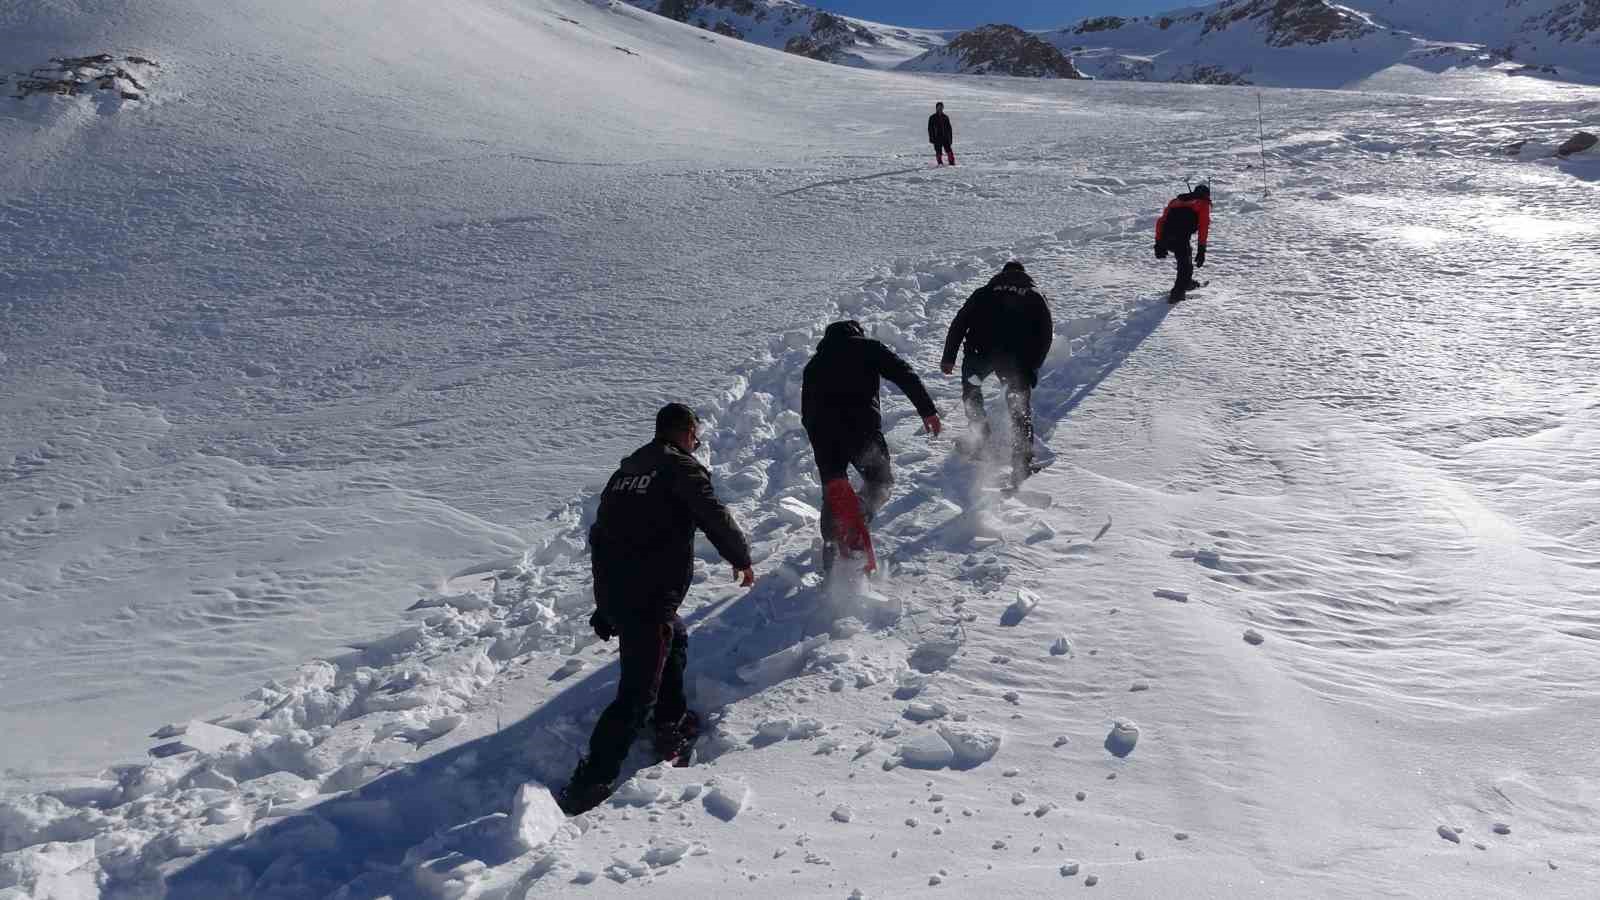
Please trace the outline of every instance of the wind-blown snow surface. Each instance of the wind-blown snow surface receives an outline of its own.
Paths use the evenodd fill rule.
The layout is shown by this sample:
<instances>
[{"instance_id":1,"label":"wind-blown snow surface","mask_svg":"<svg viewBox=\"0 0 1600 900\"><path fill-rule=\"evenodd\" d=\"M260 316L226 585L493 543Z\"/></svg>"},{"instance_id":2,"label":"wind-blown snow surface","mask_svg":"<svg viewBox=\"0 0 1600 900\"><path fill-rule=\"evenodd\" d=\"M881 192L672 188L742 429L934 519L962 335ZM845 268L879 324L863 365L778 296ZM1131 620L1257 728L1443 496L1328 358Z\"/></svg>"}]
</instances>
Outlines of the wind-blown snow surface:
<instances>
[{"instance_id":1,"label":"wind-blown snow surface","mask_svg":"<svg viewBox=\"0 0 1600 900\"><path fill-rule=\"evenodd\" d=\"M485 27L441 43L450 18L380 35L309 5L175 17L153 6L78 49L144 52L164 65L150 103L30 102L0 122L4 187L4 456L0 517L5 764L54 790L0 800L0 886L30 896L310 896L551 896L647 881L713 894L900 896L943 888L1044 896L1094 880L1113 896L1585 895L1596 879L1595 680L1600 671L1597 421L1594 158L1516 160L1499 151L1512 137L1560 138L1600 114L1592 93L1510 101L1269 91L1266 174L1256 168L1254 94L1211 88L919 79L826 66L724 41L624 10L539 2L470 5ZM877 525L886 579L828 591L813 576L814 469L795 417L800 367L827 320L853 315L931 373L946 323L970 291L1016 255L1053 300L1058 336L1036 398L1042 440L1057 462L1011 500L984 490L989 475L921 436L903 399L886 401L900 484ZM559 784L615 682L614 648L586 637L585 485L643 439L650 410L667 396L693 399L708 416L717 481L756 540L762 584L742 595L707 547L690 604L693 696L715 723L696 767L640 770L613 803L572 824L554 821L535 784ZM1207 287L1176 308L1162 302L1170 269L1148 257L1153 213L1187 173L1211 174L1220 196ZM928 170L920 128L935 97L956 117L963 167ZM94 774L166 720L144 762ZM929 379L959 437L954 380ZM53 55L60 40L7 41L5 54ZM413 65L386 42L443 55Z\"/></svg>"}]
</instances>

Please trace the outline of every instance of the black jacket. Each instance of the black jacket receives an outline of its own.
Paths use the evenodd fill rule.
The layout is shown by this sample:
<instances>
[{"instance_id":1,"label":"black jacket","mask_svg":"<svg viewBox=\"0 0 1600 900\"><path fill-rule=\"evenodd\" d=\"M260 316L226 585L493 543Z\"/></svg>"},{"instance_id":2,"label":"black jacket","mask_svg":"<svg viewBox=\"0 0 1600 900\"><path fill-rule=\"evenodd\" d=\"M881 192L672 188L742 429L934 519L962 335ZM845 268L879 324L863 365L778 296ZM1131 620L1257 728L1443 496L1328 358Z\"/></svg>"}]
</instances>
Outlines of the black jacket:
<instances>
[{"instance_id":1,"label":"black jacket","mask_svg":"<svg viewBox=\"0 0 1600 900\"><path fill-rule=\"evenodd\" d=\"M942 367L952 367L963 342L968 356L981 360L997 370L1009 370L1028 375L1034 380L1053 341L1053 321L1045 299L1034 287L1031 279L1025 272L1004 270L966 301L949 328L942 358Z\"/></svg>"},{"instance_id":2,"label":"black jacket","mask_svg":"<svg viewBox=\"0 0 1600 900\"><path fill-rule=\"evenodd\" d=\"M716 495L707 470L693 456L660 437L626 457L606 485L589 537L597 607L616 622L632 617L652 622L668 622L684 599L692 579L695 532L702 529L724 559L739 569L751 566L750 547L740 527Z\"/></svg>"},{"instance_id":3,"label":"black jacket","mask_svg":"<svg viewBox=\"0 0 1600 900\"><path fill-rule=\"evenodd\" d=\"M804 369L802 391L802 421L814 445L820 440L841 436L868 437L882 432L880 396L881 378L886 378L902 389L924 419L938 412L924 385L906 362L881 342L865 337L859 322L841 321L829 325L815 353Z\"/></svg>"},{"instance_id":4,"label":"black jacket","mask_svg":"<svg viewBox=\"0 0 1600 900\"><path fill-rule=\"evenodd\" d=\"M936 112L929 117L928 124L928 131L930 143L940 146L950 146L953 142L953 128L949 118L944 112Z\"/></svg>"}]
</instances>

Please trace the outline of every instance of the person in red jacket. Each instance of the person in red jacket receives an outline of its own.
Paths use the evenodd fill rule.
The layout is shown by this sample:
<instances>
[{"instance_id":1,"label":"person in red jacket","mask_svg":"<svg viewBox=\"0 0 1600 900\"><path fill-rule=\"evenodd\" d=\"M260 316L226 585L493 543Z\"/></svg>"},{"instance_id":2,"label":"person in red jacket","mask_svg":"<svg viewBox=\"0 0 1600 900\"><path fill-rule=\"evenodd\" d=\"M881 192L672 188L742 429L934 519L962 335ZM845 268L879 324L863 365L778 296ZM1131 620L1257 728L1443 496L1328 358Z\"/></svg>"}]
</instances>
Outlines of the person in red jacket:
<instances>
[{"instance_id":1,"label":"person in red jacket","mask_svg":"<svg viewBox=\"0 0 1600 900\"><path fill-rule=\"evenodd\" d=\"M935 113L930 116L928 122L928 133L930 142L935 146L936 161L939 166L945 165L944 159L948 155L949 165L954 166L956 162L953 150L953 128L950 120L944 111L944 104L938 101Z\"/></svg>"},{"instance_id":2,"label":"person in red jacket","mask_svg":"<svg viewBox=\"0 0 1600 900\"><path fill-rule=\"evenodd\" d=\"M1183 301L1188 290L1199 287L1199 283L1194 280L1194 268L1205 266L1211 207L1211 193L1208 185L1203 183L1169 202L1156 223L1154 252L1157 259L1165 259L1169 252L1176 254L1177 276L1169 296L1170 304ZM1198 234L1198 252L1191 251L1190 238Z\"/></svg>"}]
</instances>

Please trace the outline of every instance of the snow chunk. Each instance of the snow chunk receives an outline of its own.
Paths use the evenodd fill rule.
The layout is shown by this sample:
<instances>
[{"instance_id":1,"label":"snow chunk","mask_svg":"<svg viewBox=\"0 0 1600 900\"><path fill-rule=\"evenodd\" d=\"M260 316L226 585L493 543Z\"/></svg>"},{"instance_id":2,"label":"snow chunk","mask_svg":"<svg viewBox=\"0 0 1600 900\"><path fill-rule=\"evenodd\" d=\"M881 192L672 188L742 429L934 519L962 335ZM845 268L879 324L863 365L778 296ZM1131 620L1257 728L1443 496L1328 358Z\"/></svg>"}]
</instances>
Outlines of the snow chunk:
<instances>
[{"instance_id":1,"label":"snow chunk","mask_svg":"<svg viewBox=\"0 0 1600 900\"><path fill-rule=\"evenodd\" d=\"M731 821L741 813L748 804L751 796L749 786L738 780L726 780L715 783L704 797L703 804L705 809L714 816L725 821Z\"/></svg>"},{"instance_id":2,"label":"snow chunk","mask_svg":"<svg viewBox=\"0 0 1600 900\"><path fill-rule=\"evenodd\" d=\"M1001 620L1002 625L1012 627L1018 625L1030 613L1036 608L1040 601L1039 595L1025 589L1019 589L1016 598L1003 614Z\"/></svg>"},{"instance_id":3,"label":"snow chunk","mask_svg":"<svg viewBox=\"0 0 1600 900\"><path fill-rule=\"evenodd\" d=\"M795 497L785 497L778 500L776 512L777 516L787 524L796 528L813 528L820 519L820 510Z\"/></svg>"},{"instance_id":4,"label":"snow chunk","mask_svg":"<svg viewBox=\"0 0 1600 900\"><path fill-rule=\"evenodd\" d=\"M1438 835L1443 839L1458 844L1462 841L1461 840L1459 833L1456 829L1446 825L1439 825L1437 828Z\"/></svg>"},{"instance_id":5,"label":"snow chunk","mask_svg":"<svg viewBox=\"0 0 1600 900\"><path fill-rule=\"evenodd\" d=\"M800 673L807 658L811 653L829 641L828 635L818 635L763 658L739 667L736 671L739 678L747 684L761 686L769 686Z\"/></svg>"},{"instance_id":6,"label":"snow chunk","mask_svg":"<svg viewBox=\"0 0 1600 900\"><path fill-rule=\"evenodd\" d=\"M842 803L833 810L831 816L834 821L841 823L848 823L852 821L854 814L852 808Z\"/></svg>"},{"instance_id":7,"label":"snow chunk","mask_svg":"<svg viewBox=\"0 0 1600 900\"><path fill-rule=\"evenodd\" d=\"M691 853L696 846L693 842L679 838L658 836L650 839L649 846L643 857L643 861L651 867L659 868L675 864Z\"/></svg>"},{"instance_id":8,"label":"snow chunk","mask_svg":"<svg viewBox=\"0 0 1600 900\"><path fill-rule=\"evenodd\" d=\"M952 743L939 734L923 731L899 746L899 755L903 763L909 767L920 769L941 769L951 766L958 757Z\"/></svg>"},{"instance_id":9,"label":"snow chunk","mask_svg":"<svg viewBox=\"0 0 1600 900\"><path fill-rule=\"evenodd\" d=\"M614 792L611 799L616 803L623 805L647 806L659 800L663 791L661 786L636 777L629 779Z\"/></svg>"},{"instance_id":10,"label":"snow chunk","mask_svg":"<svg viewBox=\"0 0 1600 900\"><path fill-rule=\"evenodd\" d=\"M1173 590L1163 589L1159 589L1152 592L1156 598L1171 600L1177 602L1188 602L1189 596L1187 593Z\"/></svg>"},{"instance_id":11,"label":"snow chunk","mask_svg":"<svg viewBox=\"0 0 1600 900\"><path fill-rule=\"evenodd\" d=\"M918 702L912 702L906 709L903 714L905 718L917 722L929 721L945 717L949 711L945 705L937 702L930 703Z\"/></svg>"},{"instance_id":12,"label":"snow chunk","mask_svg":"<svg viewBox=\"0 0 1600 900\"><path fill-rule=\"evenodd\" d=\"M954 751L959 766L963 768L975 767L988 761L996 755L1000 747L1002 737L998 733L975 727L940 724L939 733Z\"/></svg>"},{"instance_id":13,"label":"snow chunk","mask_svg":"<svg viewBox=\"0 0 1600 900\"><path fill-rule=\"evenodd\" d=\"M555 837L566 823L566 818L548 789L538 783L529 783L520 786L515 799L510 824L517 846L525 852L547 843Z\"/></svg>"},{"instance_id":14,"label":"snow chunk","mask_svg":"<svg viewBox=\"0 0 1600 900\"><path fill-rule=\"evenodd\" d=\"M0 856L0 896L13 897L11 889L20 890L16 897L54 897L67 898L100 896L93 867L84 868L96 857L94 840L84 840L75 842L49 842Z\"/></svg>"},{"instance_id":15,"label":"snow chunk","mask_svg":"<svg viewBox=\"0 0 1600 900\"><path fill-rule=\"evenodd\" d=\"M960 650L961 644L957 641L950 639L935 639L925 641L917 646L908 659L908 664L920 673L929 674L947 669L954 655Z\"/></svg>"},{"instance_id":16,"label":"snow chunk","mask_svg":"<svg viewBox=\"0 0 1600 900\"><path fill-rule=\"evenodd\" d=\"M1253 629L1247 629L1243 635L1244 641L1252 645L1259 645L1264 642L1264 638L1260 633Z\"/></svg>"},{"instance_id":17,"label":"snow chunk","mask_svg":"<svg viewBox=\"0 0 1600 900\"><path fill-rule=\"evenodd\" d=\"M1116 720L1105 741L1105 748L1114 755L1120 757L1125 757L1132 753L1140 736L1140 731L1137 725L1131 721L1125 720Z\"/></svg>"}]
</instances>

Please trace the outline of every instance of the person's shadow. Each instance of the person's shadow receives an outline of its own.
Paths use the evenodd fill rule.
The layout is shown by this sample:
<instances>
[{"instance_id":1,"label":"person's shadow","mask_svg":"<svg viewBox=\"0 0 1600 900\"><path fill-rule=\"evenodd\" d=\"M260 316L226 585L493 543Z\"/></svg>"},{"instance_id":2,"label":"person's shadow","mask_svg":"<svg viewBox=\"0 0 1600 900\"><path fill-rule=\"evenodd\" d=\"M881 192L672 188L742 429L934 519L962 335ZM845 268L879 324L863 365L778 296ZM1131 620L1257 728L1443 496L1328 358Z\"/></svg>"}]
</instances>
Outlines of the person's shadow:
<instances>
[{"instance_id":1,"label":"person's shadow","mask_svg":"<svg viewBox=\"0 0 1600 900\"><path fill-rule=\"evenodd\" d=\"M164 879L169 900L218 900L222 898L297 898L335 896L344 900L417 895L407 853L437 835L456 828L472 856L493 867L517 856L517 849L473 837L496 831L488 818L508 814L519 787L530 782L553 786L564 784L599 712L614 698L619 666L615 658L585 676L572 675L562 690L528 716L500 730L387 773L344 794L312 804L282 808L248 834L207 850ZM684 618L693 631L686 682L692 692L699 676L709 676L719 694L712 705L717 708L771 686L775 682L744 684L735 673L738 666L790 648L832 619L817 613L827 605L822 588L767 578L746 594L720 603L702 605ZM132 872L113 877L106 896L145 896L155 889L160 873ZM653 762L638 741L619 784ZM713 742L697 750L697 762L727 751ZM792 672L777 672L778 680L800 673L798 664ZM437 842L447 856L449 838Z\"/></svg>"}]
</instances>

